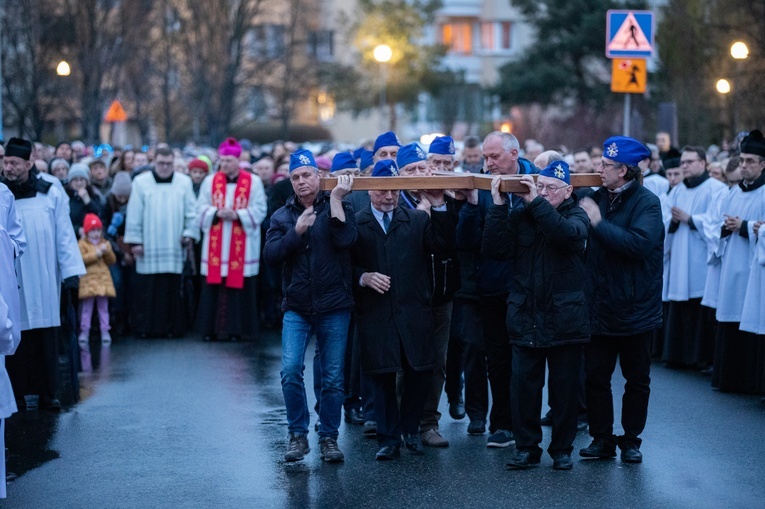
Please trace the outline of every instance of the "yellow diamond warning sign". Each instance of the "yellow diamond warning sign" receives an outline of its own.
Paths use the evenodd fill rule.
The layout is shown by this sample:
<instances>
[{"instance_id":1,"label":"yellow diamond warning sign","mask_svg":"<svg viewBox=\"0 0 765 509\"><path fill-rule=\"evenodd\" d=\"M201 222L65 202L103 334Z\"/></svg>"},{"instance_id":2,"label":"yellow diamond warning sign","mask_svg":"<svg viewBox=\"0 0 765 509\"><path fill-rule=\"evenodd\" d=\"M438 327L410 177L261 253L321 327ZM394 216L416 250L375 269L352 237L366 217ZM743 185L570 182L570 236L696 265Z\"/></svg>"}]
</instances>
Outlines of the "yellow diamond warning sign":
<instances>
[{"instance_id":1,"label":"yellow diamond warning sign","mask_svg":"<svg viewBox=\"0 0 765 509\"><path fill-rule=\"evenodd\" d=\"M612 70L611 91L619 93L645 93L647 80L646 61L643 59L612 59Z\"/></svg>"}]
</instances>

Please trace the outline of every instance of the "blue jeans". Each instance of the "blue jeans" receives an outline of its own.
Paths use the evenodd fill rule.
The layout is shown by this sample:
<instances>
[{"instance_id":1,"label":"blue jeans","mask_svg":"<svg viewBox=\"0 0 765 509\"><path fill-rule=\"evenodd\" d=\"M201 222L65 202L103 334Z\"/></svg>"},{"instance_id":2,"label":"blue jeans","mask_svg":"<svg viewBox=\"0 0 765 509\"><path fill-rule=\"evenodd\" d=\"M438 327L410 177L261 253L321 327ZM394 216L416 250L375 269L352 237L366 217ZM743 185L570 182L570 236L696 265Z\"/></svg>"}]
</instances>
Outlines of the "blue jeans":
<instances>
[{"instance_id":1,"label":"blue jeans","mask_svg":"<svg viewBox=\"0 0 765 509\"><path fill-rule=\"evenodd\" d=\"M343 380L344 360L347 336L350 319L350 311L345 311L309 316L290 311L284 313L282 336L282 363L281 380L287 413L288 429L291 434L307 435L310 419L304 382L304 359L310 337L315 333L320 354L321 374L321 400L319 404L319 417L320 421L319 436L337 438L341 417L341 410L344 399Z\"/></svg>"}]
</instances>

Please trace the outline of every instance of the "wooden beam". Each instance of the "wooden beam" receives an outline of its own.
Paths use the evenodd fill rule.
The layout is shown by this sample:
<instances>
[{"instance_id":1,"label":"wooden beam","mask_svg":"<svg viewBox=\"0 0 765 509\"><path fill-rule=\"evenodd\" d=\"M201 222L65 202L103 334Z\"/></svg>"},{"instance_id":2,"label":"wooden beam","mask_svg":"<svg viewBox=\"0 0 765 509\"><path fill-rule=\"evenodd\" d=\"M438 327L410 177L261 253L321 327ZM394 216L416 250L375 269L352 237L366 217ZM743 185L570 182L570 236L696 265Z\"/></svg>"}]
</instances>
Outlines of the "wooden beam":
<instances>
[{"instance_id":1,"label":"wooden beam","mask_svg":"<svg viewBox=\"0 0 765 509\"><path fill-rule=\"evenodd\" d=\"M370 177L354 177L353 190L410 190L433 189L477 189L490 190L493 175L442 172L429 176ZM571 174L571 182L574 187L599 187L603 184L598 173L588 173L586 174ZM502 182L500 188L501 192L523 192L526 188L519 182L521 175L507 175L502 177ZM321 189L328 191L336 187L337 177L326 177L321 179ZM536 179L537 175L531 175Z\"/></svg>"}]
</instances>

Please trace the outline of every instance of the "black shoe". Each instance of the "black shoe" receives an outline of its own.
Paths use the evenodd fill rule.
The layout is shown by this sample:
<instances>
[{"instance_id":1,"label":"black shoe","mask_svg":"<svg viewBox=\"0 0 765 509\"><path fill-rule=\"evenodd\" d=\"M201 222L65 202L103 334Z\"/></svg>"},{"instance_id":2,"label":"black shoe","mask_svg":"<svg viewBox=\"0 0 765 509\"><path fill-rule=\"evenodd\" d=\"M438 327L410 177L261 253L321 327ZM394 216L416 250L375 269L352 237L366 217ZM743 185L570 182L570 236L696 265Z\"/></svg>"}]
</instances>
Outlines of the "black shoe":
<instances>
[{"instance_id":1,"label":"black shoe","mask_svg":"<svg viewBox=\"0 0 765 509\"><path fill-rule=\"evenodd\" d=\"M631 443L624 443L620 444L621 454L621 461L627 463L642 463L642 454L639 450L637 446Z\"/></svg>"},{"instance_id":2,"label":"black shoe","mask_svg":"<svg viewBox=\"0 0 765 509\"><path fill-rule=\"evenodd\" d=\"M338 446L336 438L326 437L319 440L320 450L320 456L323 461L330 463L338 463L344 461L344 455L340 450Z\"/></svg>"},{"instance_id":3,"label":"black shoe","mask_svg":"<svg viewBox=\"0 0 765 509\"><path fill-rule=\"evenodd\" d=\"M540 465L541 454L528 451L516 451L515 455L511 459L506 465L511 469L526 469Z\"/></svg>"},{"instance_id":4,"label":"black shoe","mask_svg":"<svg viewBox=\"0 0 765 509\"><path fill-rule=\"evenodd\" d=\"M213 342L215 339L214 335L210 334L206 334L202 338L204 342Z\"/></svg>"},{"instance_id":5,"label":"black shoe","mask_svg":"<svg viewBox=\"0 0 765 509\"><path fill-rule=\"evenodd\" d=\"M241 336L237 335L229 335L228 337L228 341L231 342L240 342L241 340Z\"/></svg>"},{"instance_id":6,"label":"black shoe","mask_svg":"<svg viewBox=\"0 0 765 509\"><path fill-rule=\"evenodd\" d=\"M317 419L314 426L315 431L318 432L320 427L320 420Z\"/></svg>"},{"instance_id":7,"label":"black shoe","mask_svg":"<svg viewBox=\"0 0 765 509\"><path fill-rule=\"evenodd\" d=\"M552 419L549 413L548 413L540 419L540 425L543 426L552 426L553 424Z\"/></svg>"},{"instance_id":8,"label":"black shoe","mask_svg":"<svg viewBox=\"0 0 765 509\"><path fill-rule=\"evenodd\" d=\"M395 459L400 457L400 446L396 445L388 445L382 447L376 454L376 460L384 461L391 460Z\"/></svg>"},{"instance_id":9,"label":"black shoe","mask_svg":"<svg viewBox=\"0 0 765 509\"><path fill-rule=\"evenodd\" d=\"M456 420L461 420L466 416L466 412L464 402L461 398L460 400L453 402L449 402L449 413L452 418Z\"/></svg>"},{"instance_id":10,"label":"black shoe","mask_svg":"<svg viewBox=\"0 0 765 509\"><path fill-rule=\"evenodd\" d=\"M306 435L300 435L290 434L288 447L284 457L286 462L296 462L304 459L305 455L309 453L310 451Z\"/></svg>"},{"instance_id":11,"label":"black shoe","mask_svg":"<svg viewBox=\"0 0 765 509\"><path fill-rule=\"evenodd\" d=\"M469 424L466 432L470 435L481 435L485 433L485 422L482 420L472 420Z\"/></svg>"},{"instance_id":12,"label":"black shoe","mask_svg":"<svg viewBox=\"0 0 765 509\"><path fill-rule=\"evenodd\" d=\"M616 451L615 444L602 438L595 438L589 446L580 450L580 456L588 458L616 458Z\"/></svg>"},{"instance_id":13,"label":"black shoe","mask_svg":"<svg viewBox=\"0 0 765 509\"><path fill-rule=\"evenodd\" d=\"M416 455L424 455L424 448L421 440L418 434L411 435L407 434L404 434L404 442L407 449L411 452Z\"/></svg>"},{"instance_id":14,"label":"black shoe","mask_svg":"<svg viewBox=\"0 0 765 509\"><path fill-rule=\"evenodd\" d=\"M61 404L59 400L53 396L44 396L40 395L38 407L43 410L46 410L55 413L61 412Z\"/></svg>"},{"instance_id":15,"label":"black shoe","mask_svg":"<svg viewBox=\"0 0 765 509\"><path fill-rule=\"evenodd\" d=\"M359 409L354 408L345 411L345 422L348 423L358 425L364 425L364 419L362 413Z\"/></svg>"},{"instance_id":16,"label":"black shoe","mask_svg":"<svg viewBox=\"0 0 765 509\"><path fill-rule=\"evenodd\" d=\"M365 437L370 438L376 438L377 430L377 425L376 421L369 420L364 422L362 431Z\"/></svg>"},{"instance_id":17,"label":"black shoe","mask_svg":"<svg viewBox=\"0 0 765 509\"><path fill-rule=\"evenodd\" d=\"M558 470L571 470L573 467L573 462L571 459L570 454L562 453L557 453L551 457L553 457L553 469Z\"/></svg>"},{"instance_id":18,"label":"black shoe","mask_svg":"<svg viewBox=\"0 0 765 509\"><path fill-rule=\"evenodd\" d=\"M577 432L580 432L587 431L588 427L588 423L583 421L578 421L577 424Z\"/></svg>"}]
</instances>

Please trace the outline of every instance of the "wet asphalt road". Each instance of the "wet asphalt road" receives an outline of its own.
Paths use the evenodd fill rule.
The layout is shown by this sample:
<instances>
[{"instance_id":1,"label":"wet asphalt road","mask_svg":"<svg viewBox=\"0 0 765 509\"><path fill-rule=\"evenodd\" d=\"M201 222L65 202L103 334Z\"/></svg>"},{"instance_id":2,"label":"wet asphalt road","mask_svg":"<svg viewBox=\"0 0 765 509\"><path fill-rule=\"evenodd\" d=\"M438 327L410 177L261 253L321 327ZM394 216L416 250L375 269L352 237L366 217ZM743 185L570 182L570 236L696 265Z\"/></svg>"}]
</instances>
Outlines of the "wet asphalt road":
<instances>
[{"instance_id":1,"label":"wet asphalt road","mask_svg":"<svg viewBox=\"0 0 765 509\"><path fill-rule=\"evenodd\" d=\"M279 335L271 334L257 343L204 343L194 337L181 340L121 340L106 349L92 343L92 373L82 373L82 402L59 415L33 410L22 411L7 421L8 470L20 476L8 485L8 499L0 504L4 508L254 507L258 508L479 507L765 508L765 408L758 397L721 394L710 389L708 377L654 366L649 419L643 442L644 464L626 465L617 460L581 461L575 451L573 472L552 471L550 458L545 454L540 468L527 471L507 471L505 464L513 449L486 449L485 438L466 435L467 420L455 421L448 416L443 398L441 430L451 443L447 449L427 449L424 457L411 456L403 449L401 458L393 462L375 462L376 442L363 438L360 426L342 424L339 443L346 456L345 464L331 465L320 462L316 434L310 433L311 454L300 464L284 464L282 457L286 442L286 419L279 380L280 350ZM580 432L574 450L589 445L589 436ZM308 349L306 376L310 388L312 346Z\"/></svg>"}]
</instances>

